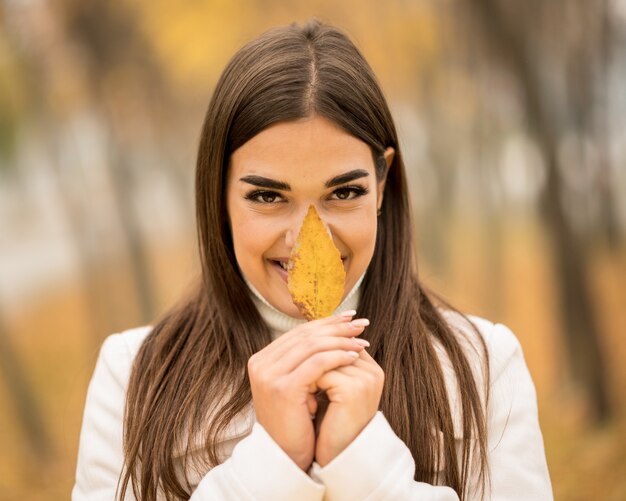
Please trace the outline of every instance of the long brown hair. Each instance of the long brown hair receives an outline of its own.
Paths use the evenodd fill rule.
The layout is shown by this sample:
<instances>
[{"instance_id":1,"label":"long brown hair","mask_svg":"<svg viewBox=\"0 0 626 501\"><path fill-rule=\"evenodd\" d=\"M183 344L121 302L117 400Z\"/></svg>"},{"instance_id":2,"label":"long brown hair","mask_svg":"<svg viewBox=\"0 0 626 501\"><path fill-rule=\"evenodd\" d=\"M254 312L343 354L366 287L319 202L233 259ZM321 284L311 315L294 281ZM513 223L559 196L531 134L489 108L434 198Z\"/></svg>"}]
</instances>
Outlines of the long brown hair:
<instances>
[{"instance_id":1,"label":"long brown hair","mask_svg":"<svg viewBox=\"0 0 626 501\"><path fill-rule=\"evenodd\" d=\"M404 167L393 120L375 75L361 53L341 31L314 19L301 26L295 24L270 30L240 49L225 68L209 104L201 133L196 174L196 217L203 277L192 294L161 317L144 341L134 361L127 392L124 422L125 467L120 492L125 493L130 481L137 500L154 501L160 490L167 500L188 499L191 494L176 475L173 450L182 441L188 450L195 435L203 438L207 468L219 464L216 444L230 421L250 404L252 397L247 372L248 358L272 341L270 331L252 301L250 292L238 268L226 213L224 189L229 158L234 151L268 126L317 114L331 120L370 146L378 180L385 175L384 149L391 145L396 152L388 173L374 254L363 281L358 315L370 319L371 324L362 336L371 342L369 352L386 373L380 408L396 433L410 449L416 464L414 480L449 485L464 499L475 467L483 492L487 475L486 432L486 401L481 399L479 374L474 371L467 352L469 334L452 328L439 309L457 310L419 283L410 205ZM481 354L486 397L489 371L485 342L466 316L475 348ZM441 349L447 355L458 384L458 395L448 395L440 357ZM460 402L462 433L456 445L452 401ZM208 421L207 410L214 409Z\"/></svg>"}]
</instances>

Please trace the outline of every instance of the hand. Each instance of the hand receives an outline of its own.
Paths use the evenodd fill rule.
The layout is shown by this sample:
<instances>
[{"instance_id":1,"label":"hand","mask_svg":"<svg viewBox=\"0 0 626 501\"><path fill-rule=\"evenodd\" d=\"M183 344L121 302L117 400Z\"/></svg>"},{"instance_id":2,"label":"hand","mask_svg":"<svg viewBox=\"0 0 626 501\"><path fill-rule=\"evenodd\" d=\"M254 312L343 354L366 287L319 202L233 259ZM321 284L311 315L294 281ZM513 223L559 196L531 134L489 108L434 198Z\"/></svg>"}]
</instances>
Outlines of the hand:
<instances>
[{"instance_id":1,"label":"hand","mask_svg":"<svg viewBox=\"0 0 626 501\"><path fill-rule=\"evenodd\" d=\"M327 409L319 427L319 431L316 442L315 459L320 466L325 466L349 445L356 438L375 415L378 409L384 383L384 373L382 369L365 349L360 352L359 357L353 364L332 370L323 375L317 382L319 388L326 391L326 395L329 401Z\"/></svg>"},{"instance_id":2,"label":"hand","mask_svg":"<svg viewBox=\"0 0 626 501\"><path fill-rule=\"evenodd\" d=\"M253 402L257 420L274 440L302 470L307 471L313 461L315 450L315 432L311 416L318 410L314 394L317 389L315 383L321 376L329 371L352 364L357 359L349 353L363 351L363 345L353 337L362 333L364 327L352 325L351 317L332 316L302 324L284 334L251 357L248 362L248 371L252 392Z\"/></svg>"}]
</instances>

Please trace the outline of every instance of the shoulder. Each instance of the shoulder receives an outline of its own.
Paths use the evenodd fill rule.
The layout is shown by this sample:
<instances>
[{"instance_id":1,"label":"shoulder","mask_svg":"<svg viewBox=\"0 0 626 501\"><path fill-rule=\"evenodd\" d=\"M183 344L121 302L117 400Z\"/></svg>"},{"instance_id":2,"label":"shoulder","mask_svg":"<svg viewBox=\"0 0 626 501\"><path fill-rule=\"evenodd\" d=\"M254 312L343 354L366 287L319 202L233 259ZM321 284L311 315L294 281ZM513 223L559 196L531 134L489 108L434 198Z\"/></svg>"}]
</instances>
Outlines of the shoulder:
<instances>
[{"instance_id":1,"label":"shoulder","mask_svg":"<svg viewBox=\"0 0 626 501\"><path fill-rule=\"evenodd\" d=\"M105 372L122 387L126 386L132 366L133 361L146 337L152 331L152 326L141 326L112 334L105 338L101 346L96 365L96 373L100 373Z\"/></svg>"},{"instance_id":2,"label":"shoulder","mask_svg":"<svg viewBox=\"0 0 626 501\"><path fill-rule=\"evenodd\" d=\"M110 335L104 340L100 351L107 354L111 353L124 354L132 358L136 355L144 340L152 330L152 326L147 325L134 328Z\"/></svg>"},{"instance_id":3,"label":"shoulder","mask_svg":"<svg viewBox=\"0 0 626 501\"><path fill-rule=\"evenodd\" d=\"M462 345L466 347L466 353L470 359L476 359L477 364L484 365L484 354L476 335L476 331L480 335L486 346L489 359L490 377L492 381L498 377L513 357L523 357L522 347L516 335L507 325L486 319L477 315L467 314L465 318L457 312L446 310L440 311L448 323L458 335ZM476 330L468 323L468 319Z\"/></svg>"},{"instance_id":4,"label":"shoulder","mask_svg":"<svg viewBox=\"0 0 626 501\"><path fill-rule=\"evenodd\" d=\"M516 367L526 367L520 342L511 329L502 323L496 323L476 315L468 314L464 316L456 312L445 310L440 310L449 327L453 330L471 368L481 400L485 405L488 400L495 405L493 400L485 394L486 390L492 396L497 383L509 381L513 376ZM456 371L448 355L440 343L433 336L433 344L440 361L453 412L453 419L456 437L462 437L462 415L460 403L460 394L463 389L459 387ZM498 403L503 399L497 398Z\"/></svg>"},{"instance_id":5,"label":"shoulder","mask_svg":"<svg viewBox=\"0 0 626 501\"><path fill-rule=\"evenodd\" d=\"M123 445L123 427L126 392L133 360L144 340L151 330L150 325L109 335L102 343L87 392L80 435L76 471L76 480L72 493L72 499L117 499L114 492L124 460Z\"/></svg>"}]
</instances>

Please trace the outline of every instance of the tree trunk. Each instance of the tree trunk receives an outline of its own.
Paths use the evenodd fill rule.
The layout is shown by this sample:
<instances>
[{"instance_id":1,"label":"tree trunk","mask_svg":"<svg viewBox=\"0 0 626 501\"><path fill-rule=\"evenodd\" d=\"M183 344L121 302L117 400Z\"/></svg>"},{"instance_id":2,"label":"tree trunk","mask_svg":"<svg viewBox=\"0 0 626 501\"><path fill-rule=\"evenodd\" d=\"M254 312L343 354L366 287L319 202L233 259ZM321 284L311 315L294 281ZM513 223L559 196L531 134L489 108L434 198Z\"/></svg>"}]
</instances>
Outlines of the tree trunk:
<instances>
[{"instance_id":1,"label":"tree trunk","mask_svg":"<svg viewBox=\"0 0 626 501\"><path fill-rule=\"evenodd\" d=\"M604 369L604 358L600 345L599 330L591 301L590 286L587 273L587 257L582 243L578 241L566 218L561 201L563 189L558 169L557 144L558 138L557 121L548 111L546 96L541 86L537 68L532 65L523 33L534 33L522 15L516 19L515 24L503 13L497 0L472 0L471 5L481 24L483 34L492 47L497 47L504 63L516 78L522 91L530 131L537 140L546 162L547 186L543 194L542 205L552 250L552 255L558 283L561 322L572 371L575 379L583 384L590 402L593 419L598 423L610 417L611 410Z\"/></svg>"},{"instance_id":2,"label":"tree trunk","mask_svg":"<svg viewBox=\"0 0 626 501\"><path fill-rule=\"evenodd\" d=\"M17 425L22 428L29 448L38 462L44 464L52 459L53 453L50 439L34 394L29 384L16 352L11 343L7 326L0 316L0 372L10 398L10 402L14 405Z\"/></svg>"}]
</instances>

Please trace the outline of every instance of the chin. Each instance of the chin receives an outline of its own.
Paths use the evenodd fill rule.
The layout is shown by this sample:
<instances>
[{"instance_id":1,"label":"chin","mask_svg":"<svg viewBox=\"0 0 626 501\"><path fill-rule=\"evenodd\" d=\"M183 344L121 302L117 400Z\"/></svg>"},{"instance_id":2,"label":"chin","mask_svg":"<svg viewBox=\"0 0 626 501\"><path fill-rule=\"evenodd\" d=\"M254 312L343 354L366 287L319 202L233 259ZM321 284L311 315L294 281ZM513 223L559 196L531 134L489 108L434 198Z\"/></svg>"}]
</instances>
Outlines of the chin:
<instances>
[{"instance_id":1,"label":"chin","mask_svg":"<svg viewBox=\"0 0 626 501\"><path fill-rule=\"evenodd\" d=\"M296 306L292 304L290 307L286 308L279 308L279 310L291 317L299 319L306 320L306 317L300 312Z\"/></svg>"},{"instance_id":2,"label":"chin","mask_svg":"<svg viewBox=\"0 0 626 501\"><path fill-rule=\"evenodd\" d=\"M289 294L288 297L283 299L274 297L275 298L270 298L265 296L267 301L278 311L291 317L301 319L306 319L300 312L297 307L292 301Z\"/></svg>"}]
</instances>

